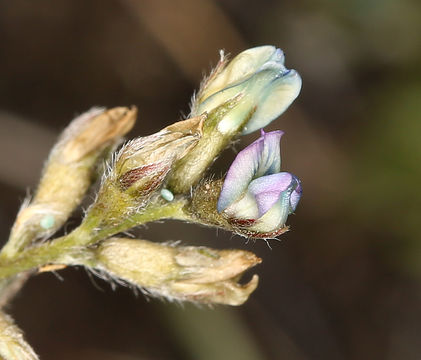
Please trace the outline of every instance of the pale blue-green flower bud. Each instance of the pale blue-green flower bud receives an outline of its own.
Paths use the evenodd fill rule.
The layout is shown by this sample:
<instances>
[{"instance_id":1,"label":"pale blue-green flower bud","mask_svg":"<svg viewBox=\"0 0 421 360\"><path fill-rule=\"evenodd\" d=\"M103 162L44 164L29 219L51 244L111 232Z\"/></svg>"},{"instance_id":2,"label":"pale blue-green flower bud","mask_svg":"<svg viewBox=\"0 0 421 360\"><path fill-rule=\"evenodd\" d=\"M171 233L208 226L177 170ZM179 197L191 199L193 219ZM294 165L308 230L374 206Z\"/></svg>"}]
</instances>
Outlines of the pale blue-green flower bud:
<instances>
[{"instance_id":1,"label":"pale blue-green flower bud","mask_svg":"<svg viewBox=\"0 0 421 360\"><path fill-rule=\"evenodd\" d=\"M192 109L193 115L211 111L231 100L237 98L239 102L219 121L218 129L222 134L236 133L241 126L244 134L250 133L267 125L285 111L298 95L301 88L301 78L295 70L288 70L284 65L285 58L283 52L273 46L261 46L244 51L236 56L227 66L223 57L215 70L203 85L197 96Z\"/></svg>"}]
</instances>

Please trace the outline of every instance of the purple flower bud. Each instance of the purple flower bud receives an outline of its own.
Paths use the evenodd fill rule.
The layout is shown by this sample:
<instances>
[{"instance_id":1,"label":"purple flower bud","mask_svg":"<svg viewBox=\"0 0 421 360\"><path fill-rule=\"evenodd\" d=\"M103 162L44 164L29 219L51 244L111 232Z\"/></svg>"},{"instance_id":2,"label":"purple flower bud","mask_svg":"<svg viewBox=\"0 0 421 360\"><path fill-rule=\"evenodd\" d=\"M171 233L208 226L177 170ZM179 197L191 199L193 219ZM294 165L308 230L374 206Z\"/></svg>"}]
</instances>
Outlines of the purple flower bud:
<instances>
[{"instance_id":1,"label":"purple flower bud","mask_svg":"<svg viewBox=\"0 0 421 360\"><path fill-rule=\"evenodd\" d=\"M297 177L287 172L280 172L281 159L280 154L280 139L283 133L279 131L267 133L262 132L261 137L238 154L228 172L219 197L217 207L218 212L222 213L232 224L241 228L247 228L247 232L256 237L274 234L285 226L288 215L294 211L299 201L301 194L301 184Z\"/></svg>"},{"instance_id":2,"label":"purple flower bud","mask_svg":"<svg viewBox=\"0 0 421 360\"><path fill-rule=\"evenodd\" d=\"M241 194L247 189L252 180L263 176L278 173L281 167L280 144L280 140L283 134L282 130L266 133L262 130L260 138L241 151L235 159L227 173L217 205L218 212L221 212L238 199Z\"/></svg>"}]
</instances>

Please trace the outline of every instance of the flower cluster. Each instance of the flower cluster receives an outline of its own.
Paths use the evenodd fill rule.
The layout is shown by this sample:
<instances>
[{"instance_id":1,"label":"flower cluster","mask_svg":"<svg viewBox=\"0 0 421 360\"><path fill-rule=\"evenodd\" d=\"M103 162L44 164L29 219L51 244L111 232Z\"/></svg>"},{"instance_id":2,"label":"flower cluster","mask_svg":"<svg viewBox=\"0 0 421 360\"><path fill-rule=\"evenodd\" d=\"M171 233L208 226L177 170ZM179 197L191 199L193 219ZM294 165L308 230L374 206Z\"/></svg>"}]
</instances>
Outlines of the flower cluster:
<instances>
[{"instance_id":1,"label":"flower cluster","mask_svg":"<svg viewBox=\"0 0 421 360\"><path fill-rule=\"evenodd\" d=\"M116 107L112 109L94 108L73 120L51 151L34 197L26 200L19 212L8 241L0 253L0 307L10 299L29 276L41 272L58 270L68 266L81 266L111 282L124 283L147 294L173 300L209 304L242 305L258 285L258 277L255 273L247 283L239 283L244 272L260 263L261 259L249 251L235 250L216 250L201 246L181 246L176 238L164 243L154 243L146 240L122 238L118 234L144 224L169 218L216 227L250 238L272 238L285 232L287 217L295 211L302 192L300 180L290 173L281 171L280 141L283 133L279 131L261 132L261 137L238 153L224 179L206 175L207 171L218 156L240 136L263 128L285 111L299 94L302 80L296 71L286 69L284 53L272 46L261 46L244 51L229 62L223 54L216 68L203 83L193 101L190 117L166 127L157 133L128 141L115 151L134 124L137 114L137 108ZM0 357L10 360L17 358L38 359L11 318L0 312ZM66 222L74 210L81 204L98 173L102 173L95 199L76 228L60 237L52 237Z\"/></svg>"},{"instance_id":2,"label":"flower cluster","mask_svg":"<svg viewBox=\"0 0 421 360\"><path fill-rule=\"evenodd\" d=\"M146 223L169 218L221 228L249 238L272 238L285 232L287 217L295 211L301 195L301 183L297 177L281 170L280 140L282 131L262 132L260 138L239 152L224 178L207 175L207 171L218 156L240 136L263 128L287 109L300 92L302 80L296 71L286 69L284 53L272 46L262 46L243 51L229 62L223 54L216 68L203 83L193 102L190 117L166 127L157 133L127 141L118 151L113 152L134 124L137 113L136 108L93 109L75 119L63 133L52 150L33 200L27 202L19 213L8 242L0 254L0 295L6 286L12 286L19 273L32 270L49 271L67 266L80 265L109 279L121 280L150 294L174 300L239 305L245 302L259 281L255 274L247 284L240 284L239 279L246 270L260 263L261 259L249 252L237 250L215 250L198 246L182 247L177 242L158 244L143 240L122 238L115 235ZM98 170L103 172L95 199L76 228L62 237L50 238L66 221L74 209L81 203Z\"/></svg>"}]
</instances>

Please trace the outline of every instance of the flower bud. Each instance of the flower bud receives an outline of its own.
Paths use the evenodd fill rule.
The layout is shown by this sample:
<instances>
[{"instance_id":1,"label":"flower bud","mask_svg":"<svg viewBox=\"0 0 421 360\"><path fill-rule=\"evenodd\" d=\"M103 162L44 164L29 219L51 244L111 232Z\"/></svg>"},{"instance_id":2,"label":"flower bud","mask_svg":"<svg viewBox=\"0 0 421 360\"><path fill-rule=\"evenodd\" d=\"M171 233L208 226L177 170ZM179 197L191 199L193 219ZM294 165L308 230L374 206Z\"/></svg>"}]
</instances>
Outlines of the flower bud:
<instances>
[{"instance_id":1,"label":"flower bud","mask_svg":"<svg viewBox=\"0 0 421 360\"><path fill-rule=\"evenodd\" d=\"M226 176L217 204L217 209L228 221L232 225L248 236L259 237L270 237L278 235L286 230L285 223L289 214L295 210L301 195L301 187L299 179L290 173L280 171L281 162L279 141L283 133L279 131L267 133L262 132L262 136L257 140L239 153L232 164Z\"/></svg>"},{"instance_id":2,"label":"flower bud","mask_svg":"<svg viewBox=\"0 0 421 360\"><path fill-rule=\"evenodd\" d=\"M170 300L189 301L212 304L216 303L234 305L240 305L245 302L250 294L257 286L258 278L255 274L251 281L243 286L238 281L243 272L261 262L259 258L250 252L239 250L214 250L206 247L174 246L154 243L142 240L119 238L112 238L100 244L95 250L95 259L90 261L90 265L113 277L116 277L145 290L149 295L165 297Z\"/></svg>"},{"instance_id":3,"label":"flower bud","mask_svg":"<svg viewBox=\"0 0 421 360\"><path fill-rule=\"evenodd\" d=\"M38 188L32 201L24 203L19 213L11 233L11 239L3 250L3 254L10 254L37 238L46 238L50 236L62 226L75 208L79 205L91 182L95 171L95 166L98 161L103 158L107 149L113 148L132 127L135 121L137 112L136 108L117 107L109 110L101 108L94 108L74 119L61 135L58 141L51 151L43 172Z\"/></svg>"},{"instance_id":4,"label":"flower bud","mask_svg":"<svg viewBox=\"0 0 421 360\"><path fill-rule=\"evenodd\" d=\"M191 119L178 122L165 128L157 133L147 137L141 137L127 143L121 150L117 156L115 163L115 174L122 190L135 190L142 194L146 194L156 189L162 182L170 170L173 163L183 157L194 147L201 136L203 124L204 116L199 116Z\"/></svg>"},{"instance_id":5,"label":"flower bud","mask_svg":"<svg viewBox=\"0 0 421 360\"><path fill-rule=\"evenodd\" d=\"M108 173L103 180L96 200L89 210L86 219L96 217L95 223L102 222L101 227L117 226L121 221L145 206L151 197L163 184L174 163L185 156L197 143L201 136L204 116L193 118L178 122L152 135L135 139L126 143L116 155Z\"/></svg>"},{"instance_id":6,"label":"flower bud","mask_svg":"<svg viewBox=\"0 0 421 360\"><path fill-rule=\"evenodd\" d=\"M108 110L101 108L93 108L75 119L62 134L57 144L52 150L51 157L56 157L58 161L69 164L78 162L89 154L103 148L108 145L110 141L114 142L116 138L120 138L130 131L135 122L137 113L137 108L118 107Z\"/></svg>"},{"instance_id":7,"label":"flower bud","mask_svg":"<svg viewBox=\"0 0 421 360\"><path fill-rule=\"evenodd\" d=\"M235 98L239 99L237 104L221 119L218 125L218 130L223 133L236 132L241 126L245 135L267 125L285 111L298 95L301 88L301 78L295 70L288 70L284 65L285 58L282 51L272 46L261 46L243 51L225 66L226 61L222 58L216 69L202 87L193 106L193 114L209 113L218 107Z\"/></svg>"}]
</instances>

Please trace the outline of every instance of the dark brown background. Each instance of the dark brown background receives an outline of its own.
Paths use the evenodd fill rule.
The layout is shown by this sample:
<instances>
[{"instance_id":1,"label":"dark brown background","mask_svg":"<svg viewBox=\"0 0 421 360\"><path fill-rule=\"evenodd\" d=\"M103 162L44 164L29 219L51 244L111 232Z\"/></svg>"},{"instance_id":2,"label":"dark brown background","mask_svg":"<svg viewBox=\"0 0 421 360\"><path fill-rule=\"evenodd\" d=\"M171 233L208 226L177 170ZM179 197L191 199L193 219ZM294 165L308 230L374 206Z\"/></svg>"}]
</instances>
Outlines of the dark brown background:
<instances>
[{"instance_id":1,"label":"dark brown background","mask_svg":"<svg viewBox=\"0 0 421 360\"><path fill-rule=\"evenodd\" d=\"M138 105L141 114L131 137L149 134L179 119L188 109L189 99L204 73L217 61L220 47L233 54L252 46L272 44L285 50L287 67L298 69L303 78L303 92L291 108L267 128L287 131L282 143L283 168L301 177L305 193L295 215L288 219L293 228L269 249L263 241L244 245L244 239L210 229L175 222L155 224L139 230L139 236L156 241L173 240L222 248L244 248L257 252L265 262L254 270L262 278L258 289L244 306L237 308L221 307L211 310L147 300L123 288L112 291L107 283L91 279L82 268L59 272L63 281L48 273L31 279L9 309L42 359L134 359L253 360L268 359L420 359L421 308L421 249L418 225L421 213L420 70L421 2L406 0L331 1L171 0L148 1L122 0L105 1L1 0L0 7L0 235L4 242L26 190L35 188L43 162L56 136L74 116L93 106ZM233 158L233 151L227 151L212 171L222 175ZM244 137L238 149L251 142L258 134ZM75 214L69 226L76 225L81 214Z\"/></svg>"}]
</instances>

